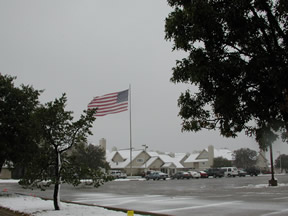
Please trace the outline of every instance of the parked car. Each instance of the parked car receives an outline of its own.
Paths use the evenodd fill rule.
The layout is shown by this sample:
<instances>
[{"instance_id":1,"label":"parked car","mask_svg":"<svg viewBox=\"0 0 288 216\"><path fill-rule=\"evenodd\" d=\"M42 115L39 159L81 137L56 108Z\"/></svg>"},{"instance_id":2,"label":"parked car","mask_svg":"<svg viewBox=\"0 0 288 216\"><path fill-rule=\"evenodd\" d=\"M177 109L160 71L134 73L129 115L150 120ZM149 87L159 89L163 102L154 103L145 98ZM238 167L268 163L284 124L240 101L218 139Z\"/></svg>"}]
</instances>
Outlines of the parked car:
<instances>
[{"instance_id":1,"label":"parked car","mask_svg":"<svg viewBox=\"0 0 288 216\"><path fill-rule=\"evenodd\" d=\"M238 176L241 177L246 177L247 173L245 170L238 170Z\"/></svg>"},{"instance_id":2,"label":"parked car","mask_svg":"<svg viewBox=\"0 0 288 216\"><path fill-rule=\"evenodd\" d=\"M158 172L154 170L147 170L147 171L142 173L142 177L144 178L149 175L155 172Z\"/></svg>"},{"instance_id":3,"label":"parked car","mask_svg":"<svg viewBox=\"0 0 288 216\"><path fill-rule=\"evenodd\" d=\"M222 170L224 170L224 176L229 177L234 177L238 176L238 169L235 167L221 167Z\"/></svg>"},{"instance_id":4,"label":"parked car","mask_svg":"<svg viewBox=\"0 0 288 216\"><path fill-rule=\"evenodd\" d=\"M212 176L215 178L220 177L218 178L224 177L224 170L223 170L219 168L210 168L204 171L208 174L209 177Z\"/></svg>"},{"instance_id":5,"label":"parked car","mask_svg":"<svg viewBox=\"0 0 288 216\"><path fill-rule=\"evenodd\" d=\"M154 172L153 172L147 175L146 174L146 178L145 176L146 180L151 180L149 179L157 180L162 180L160 179L165 180L169 177L168 176L166 173L156 171Z\"/></svg>"},{"instance_id":6,"label":"parked car","mask_svg":"<svg viewBox=\"0 0 288 216\"><path fill-rule=\"evenodd\" d=\"M249 167L251 168L246 168L245 171L246 171L248 175L253 176L258 176L260 174L260 170L255 167Z\"/></svg>"},{"instance_id":7,"label":"parked car","mask_svg":"<svg viewBox=\"0 0 288 216\"><path fill-rule=\"evenodd\" d=\"M172 179L190 179L191 177L191 175L187 172L181 171L176 172L174 175L171 176Z\"/></svg>"},{"instance_id":8,"label":"parked car","mask_svg":"<svg viewBox=\"0 0 288 216\"><path fill-rule=\"evenodd\" d=\"M192 178L196 178L197 179L201 177L200 173L195 171L188 171L188 172L191 176Z\"/></svg>"},{"instance_id":9,"label":"parked car","mask_svg":"<svg viewBox=\"0 0 288 216\"><path fill-rule=\"evenodd\" d=\"M203 171L199 171L200 177L203 178L208 178L209 177L207 173Z\"/></svg>"},{"instance_id":10,"label":"parked car","mask_svg":"<svg viewBox=\"0 0 288 216\"><path fill-rule=\"evenodd\" d=\"M119 170L112 170L111 172L110 170L110 175L117 179L123 178L122 179L128 178L127 177L126 173L124 173Z\"/></svg>"}]
</instances>

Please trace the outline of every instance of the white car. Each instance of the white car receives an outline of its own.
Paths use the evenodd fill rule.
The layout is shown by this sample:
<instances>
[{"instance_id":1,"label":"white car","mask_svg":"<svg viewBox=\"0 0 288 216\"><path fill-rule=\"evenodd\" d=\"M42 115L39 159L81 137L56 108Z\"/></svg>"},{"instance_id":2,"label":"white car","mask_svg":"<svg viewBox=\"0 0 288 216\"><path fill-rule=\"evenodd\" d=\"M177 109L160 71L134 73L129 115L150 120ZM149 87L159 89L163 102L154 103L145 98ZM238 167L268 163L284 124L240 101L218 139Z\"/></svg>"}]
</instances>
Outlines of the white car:
<instances>
[{"instance_id":1,"label":"white car","mask_svg":"<svg viewBox=\"0 0 288 216\"><path fill-rule=\"evenodd\" d=\"M238 176L238 169L235 167L221 167L222 170L224 170L224 175L227 177L234 177Z\"/></svg>"},{"instance_id":2,"label":"white car","mask_svg":"<svg viewBox=\"0 0 288 216\"><path fill-rule=\"evenodd\" d=\"M110 175L117 179L123 178L122 179L128 178L127 177L126 173L123 173L119 170L112 170L111 172L110 170Z\"/></svg>"},{"instance_id":3,"label":"white car","mask_svg":"<svg viewBox=\"0 0 288 216\"><path fill-rule=\"evenodd\" d=\"M200 173L195 171L188 171L188 172L191 176L193 178L197 178L197 179L201 177Z\"/></svg>"}]
</instances>

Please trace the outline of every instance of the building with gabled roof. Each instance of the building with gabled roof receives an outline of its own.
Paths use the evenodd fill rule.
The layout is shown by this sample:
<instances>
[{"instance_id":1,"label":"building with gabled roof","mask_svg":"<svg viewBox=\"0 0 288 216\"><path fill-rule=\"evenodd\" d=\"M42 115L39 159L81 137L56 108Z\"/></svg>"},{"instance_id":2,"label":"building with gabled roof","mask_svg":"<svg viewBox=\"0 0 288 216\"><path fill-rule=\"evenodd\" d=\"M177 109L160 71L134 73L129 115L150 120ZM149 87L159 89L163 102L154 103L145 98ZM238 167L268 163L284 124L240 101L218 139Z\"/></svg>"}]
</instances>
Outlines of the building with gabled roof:
<instances>
[{"instance_id":1,"label":"building with gabled roof","mask_svg":"<svg viewBox=\"0 0 288 216\"><path fill-rule=\"evenodd\" d=\"M201 151L202 152L192 153L184 162L184 167L187 169L204 170L208 168L213 167L213 162L215 157L216 158L221 157L230 161L233 163L234 159L234 152L226 148L222 149L216 149L211 145ZM268 161L265 156L265 153L262 151L260 151L257 157L256 166L258 168L261 170L267 170L268 168Z\"/></svg>"},{"instance_id":2,"label":"building with gabled roof","mask_svg":"<svg viewBox=\"0 0 288 216\"><path fill-rule=\"evenodd\" d=\"M119 151L115 151L108 153L110 154L106 156L106 159L109 164L111 169L114 170L121 170L127 173L128 174L133 174L131 175L139 174L140 171L141 173L142 167L145 163L150 157L145 150L132 150L132 157L130 161L130 150L117 150Z\"/></svg>"},{"instance_id":3,"label":"building with gabled roof","mask_svg":"<svg viewBox=\"0 0 288 216\"><path fill-rule=\"evenodd\" d=\"M189 169L202 170L212 167L213 165L214 158L221 157L222 157L230 161L234 160L233 159L233 152L227 149L213 149L215 148L211 145L207 147L209 148L204 149L200 152L191 154L184 162L184 164L185 168Z\"/></svg>"},{"instance_id":4,"label":"building with gabled roof","mask_svg":"<svg viewBox=\"0 0 288 216\"><path fill-rule=\"evenodd\" d=\"M130 163L130 149L124 150L115 150L111 152L106 151L106 161L109 163L112 170L120 170L124 172L129 175L142 175L145 171L150 170L155 170L164 172L170 175L175 173L180 170L204 170L213 167L214 158L222 157L230 161L234 161L233 151L226 148L222 149L214 149L214 146L211 145L201 151L192 153L193 154L185 153L167 153L155 151L136 150L132 149L132 159ZM262 168L267 167L267 160L264 154L260 153L257 160L257 166Z\"/></svg>"},{"instance_id":5,"label":"building with gabled roof","mask_svg":"<svg viewBox=\"0 0 288 216\"><path fill-rule=\"evenodd\" d=\"M196 153L192 153L184 162L184 167L190 169L200 170L208 168L209 166L208 161L209 163L209 161L206 155L207 155L206 152L202 152L202 154Z\"/></svg>"},{"instance_id":6,"label":"building with gabled roof","mask_svg":"<svg viewBox=\"0 0 288 216\"><path fill-rule=\"evenodd\" d=\"M120 170L125 172L126 174L139 175L148 170L158 170L166 173L170 175L174 174L178 170L184 169L183 165L180 161L188 157L182 154L177 155L177 157L173 157L165 153L161 153L153 151L136 150L132 150L132 161L130 164L130 150L120 150L114 151L106 155L106 159L109 164L112 170Z\"/></svg>"}]
</instances>

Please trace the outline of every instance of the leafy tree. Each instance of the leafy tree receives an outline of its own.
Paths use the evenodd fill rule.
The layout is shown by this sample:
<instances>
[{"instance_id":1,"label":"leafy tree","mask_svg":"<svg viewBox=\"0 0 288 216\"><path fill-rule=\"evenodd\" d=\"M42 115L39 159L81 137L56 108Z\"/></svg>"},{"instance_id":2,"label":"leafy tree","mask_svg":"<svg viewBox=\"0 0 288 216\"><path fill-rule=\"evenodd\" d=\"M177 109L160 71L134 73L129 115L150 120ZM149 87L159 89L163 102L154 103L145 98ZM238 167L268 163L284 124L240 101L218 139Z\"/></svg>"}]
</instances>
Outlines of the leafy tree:
<instances>
[{"instance_id":1,"label":"leafy tree","mask_svg":"<svg viewBox=\"0 0 288 216\"><path fill-rule=\"evenodd\" d=\"M20 182L20 184L33 187L43 180L51 182L47 185L54 184L54 192L53 197L55 210L59 210L59 194L61 182L70 182L65 172L65 157L61 157L68 150L78 143L85 142L88 134L92 134L90 129L95 118L93 115L96 110L84 111L79 120L73 122L72 111L64 111L67 99L64 93L61 98L57 99L54 102L50 102L38 108L36 115L38 120L38 126L42 139L39 145L39 150L35 157L31 158L30 166L26 166L26 173L24 177Z\"/></svg>"},{"instance_id":2,"label":"leafy tree","mask_svg":"<svg viewBox=\"0 0 288 216\"><path fill-rule=\"evenodd\" d=\"M36 132L34 113L39 104L38 97L42 91L35 90L30 86L21 85L20 87L16 87L14 84L15 77L0 74L0 172L5 161L13 162L14 165L24 163L31 158L37 148L37 143L39 139L37 131Z\"/></svg>"},{"instance_id":3,"label":"leafy tree","mask_svg":"<svg viewBox=\"0 0 288 216\"><path fill-rule=\"evenodd\" d=\"M91 182L96 188L102 184L107 181L112 180L112 177L106 176L104 170L108 172L109 165L106 161L105 154L105 150L99 146L95 146L91 144L88 145L84 143L80 143L74 148L70 156L67 156L67 163L65 163L65 168L63 173L66 177L66 182L72 184L76 186L80 184L82 179L90 179L93 181Z\"/></svg>"},{"instance_id":4,"label":"leafy tree","mask_svg":"<svg viewBox=\"0 0 288 216\"><path fill-rule=\"evenodd\" d=\"M234 153L235 161L234 159L234 164L237 168L238 167L246 169L249 168L254 167L257 161L257 152L248 148L240 148L242 149L235 150Z\"/></svg>"},{"instance_id":5,"label":"leafy tree","mask_svg":"<svg viewBox=\"0 0 288 216\"><path fill-rule=\"evenodd\" d=\"M195 94L188 90L180 96L178 103L180 110L179 115L183 119L183 131L198 131L204 128L211 130L219 129L221 134L227 137L235 137L240 131L245 131L247 135L254 135L260 146L263 150L277 139L277 132L281 132L282 138L287 141L288 135L287 131L288 127L288 54L288 28L288 4L286 0L167 0L173 10L166 19L165 31L167 40L174 41L173 50L183 50L188 54L186 58L178 61L173 69L173 76L171 80L175 83L185 83L197 86L199 90Z\"/></svg>"},{"instance_id":6,"label":"leafy tree","mask_svg":"<svg viewBox=\"0 0 288 216\"><path fill-rule=\"evenodd\" d=\"M213 166L214 168L221 167L230 167L232 166L232 162L225 158L221 157L216 157L215 159L214 157Z\"/></svg>"},{"instance_id":7,"label":"leafy tree","mask_svg":"<svg viewBox=\"0 0 288 216\"><path fill-rule=\"evenodd\" d=\"M281 169L281 173L284 169L287 173L288 169L288 155L284 154L280 154L282 155L279 155L277 159L275 161L275 165L276 167Z\"/></svg>"}]
</instances>

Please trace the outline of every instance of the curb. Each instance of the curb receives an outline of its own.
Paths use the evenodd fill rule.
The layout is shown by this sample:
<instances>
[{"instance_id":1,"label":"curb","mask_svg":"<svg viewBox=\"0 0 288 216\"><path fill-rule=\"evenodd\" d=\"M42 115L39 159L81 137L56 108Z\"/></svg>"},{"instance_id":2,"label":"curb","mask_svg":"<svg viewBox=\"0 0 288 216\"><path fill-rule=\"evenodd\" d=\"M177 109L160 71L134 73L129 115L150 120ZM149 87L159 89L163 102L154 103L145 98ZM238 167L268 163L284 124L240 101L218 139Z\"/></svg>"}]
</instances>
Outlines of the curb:
<instances>
[{"instance_id":1,"label":"curb","mask_svg":"<svg viewBox=\"0 0 288 216\"><path fill-rule=\"evenodd\" d=\"M158 216L171 216L173 215L163 214L156 213L150 212L137 210L121 208L106 206L91 204L81 203L69 201L62 201L61 199L61 202L74 204L79 205L92 206L104 208L109 210L118 211L126 213L129 211L134 211L134 213L143 215ZM48 199L51 200L53 199Z\"/></svg>"},{"instance_id":2,"label":"curb","mask_svg":"<svg viewBox=\"0 0 288 216\"><path fill-rule=\"evenodd\" d=\"M80 205L87 206L104 208L110 210L117 211L121 212L126 213L129 211L134 211L135 214L147 215L154 216L174 216L172 215L156 213L145 211L130 209L121 208L106 206L94 204L90 204L77 202L72 201L60 200L60 201L64 203ZM53 201L53 199L49 198L35 196L37 197L44 200L49 200ZM23 196L30 196L30 195L19 193L15 193L15 194ZM18 216L31 216L28 214L21 214ZM14 215L17 216L19 215Z\"/></svg>"}]
</instances>

